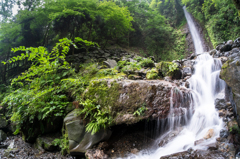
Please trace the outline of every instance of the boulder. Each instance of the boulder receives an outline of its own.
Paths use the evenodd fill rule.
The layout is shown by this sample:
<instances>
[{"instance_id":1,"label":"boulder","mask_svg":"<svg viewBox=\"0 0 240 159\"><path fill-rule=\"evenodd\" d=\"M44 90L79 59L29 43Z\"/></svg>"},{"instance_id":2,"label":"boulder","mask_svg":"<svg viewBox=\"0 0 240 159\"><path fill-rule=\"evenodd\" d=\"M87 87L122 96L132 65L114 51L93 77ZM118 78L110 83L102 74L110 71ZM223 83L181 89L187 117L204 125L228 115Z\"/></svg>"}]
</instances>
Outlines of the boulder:
<instances>
[{"instance_id":1,"label":"boulder","mask_svg":"<svg viewBox=\"0 0 240 159\"><path fill-rule=\"evenodd\" d=\"M0 131L0 142L4 141L5 139L6 141L7 136L5 132L1 130Z\"/></svg>"},{"instance_id":2,"label":"boulder","mask_svg":"<svg viewBox=\"0 0 240 159\"><path fill-rule=\"evenodd\" d=\"M34 142L34 147L40 150L45 149L43 150L49 151L51 152L59 149L59 147L58 146L54 144L54 140L57 138L60 138L60 135L52 134L54 135L42 136L37 138L35 144Z\"/></svg>"},{"instance_id":3,"label":"boulder","mask_svg":"<svg viewBox=\"0 0 240 159\"><path fill-rule=\"evenodd\" d=\"M222 129L220 132L220 137L223 138L227 138L229 136L229 132L226 130Z\"/></svg>"},{"instance_id":4,"label":"boulder","mask_svg":"<svg viewBox=\"0 0 240 159\"><path fill-rule=\"evenodd\" d=\"M214 135L214 129L209 129L207 133L205 134L204 139L208 139L213 137Z\"/></svg>"},{"instance_id":5,"label":"boulder","mask_svg":"<svg viewBox=\"0 0 240 159\"><path fill-rule=\"evenodd\" d=\"M86 130L85 126L86 126L85 122L81 117L76 115L77 109L75 109L75 110L71 112L65 117L64 122L68 135L69 143L69 147L70 153L84 153L89 149L93 147L93 146L101 141L107 140L111 135L111 131L109 130L101 130L98 132L94 134L91 134L91 132L86 132Z\"/></svg>"},{"instance_id":6,"label":"boulder","mask_svg":"<svg viewBox=\"0 0 240 159\"><path fill-rule=\"evenodd\" d=\"M240 37L238 38L234 41L234 42L232 46L232 48L240 47Z\"/></svg>"},{"instance_id":7,"label":"boulder","mask_svg":"<svg viewBox=\"0 0 240 159\"><path fill-rule=\"evenodd\" d=\"M226 99L218 99L218 97L215 101L215 108L219 110L224 109L227 107L225 100Z\"/></svg>"},{"instance_id":8,"label":"boulder","mask_svg":"<svg viewBox=\"0 0 240 159\"><path fill-rule=\"evenodd\" d=\"M108 59L108 60L103 62L103 65L105 65L109 68L113 68L117 66L117 62L114 60Z\"/></svg>"},{"instance_id":9,"label":"boulder","mask_svg":"<svg viewBox=\"0 0 240 159\"><path fill-rule=\"evenodd\" d=\"M227 62L223 64L220 74L220 78L224 80L227 84L229 86L232 88L234 102L235 102L238 115L240 115L240 60L228 60ZM239 58L240 57L238 54L237 58Z\"/></svg>"},{"instance_id":10,"label":"boulder","mask_svg":"<svg viewBox=\"0 0 240 159\"><path fill-rule=\"evenodd\" d=\"M160 80L121 80L117 81L113 79L106 79L104 80L94 80L90 82L90 84L84 93L83 98L92 100L94 99L103 108L109 111L113 119L115 124L132 124L137 122L143 119L146 119L151 116L155 112L157 113L157 117L164 119L168 116L169 111L170 107L170 96L173 83L168 82ZM187 97L188 95L188 90L186 89L178 90L183 93L184 98L186 102L191 100ZM142 108L144 105L147 109L139 116L133 115L136 111ZM188 107L189 105L185 102L181 107Z\"/></svg>"}]
</instances>

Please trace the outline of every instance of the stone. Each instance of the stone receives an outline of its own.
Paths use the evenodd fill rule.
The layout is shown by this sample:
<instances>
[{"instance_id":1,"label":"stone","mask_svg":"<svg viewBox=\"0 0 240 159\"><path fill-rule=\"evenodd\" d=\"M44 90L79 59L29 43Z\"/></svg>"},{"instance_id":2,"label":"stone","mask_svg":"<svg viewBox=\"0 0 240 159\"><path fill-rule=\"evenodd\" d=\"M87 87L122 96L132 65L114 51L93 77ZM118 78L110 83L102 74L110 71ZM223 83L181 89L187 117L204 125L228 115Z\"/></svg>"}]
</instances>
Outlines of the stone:
<instances>
[{"instance_id":1,"label":"stone","mask_svg":"<svg viewBox=\"0 0 240 159\"><path fill-rule=\"evenodd\" d=\"M117 62L114 60L108 59L108 60L103 62L103 65L105 65L109 68L113 68L117 66Z\"/></svg>"},{"instance_id":2,"label":"stone","mask_svg":"<svg viewBox=\"0 0 240 159\"><path fill-rule=\"evenodd\" d=\"M218 146L216 142L214 143L213 143L206 145L208 148L208 150L217 150L218 148Z\"/></svg>"},{"instance_id":3,"label":"stone","mask_svg":"<svg viewBox=\"0 0 240 159\"><path fill-rule=\"evenodd\" d=\"M239 53L240 49L239 51L239 48L234 48L230 51L233 53Z\"/></svg>"},{"instance_id":4,"label":"stone","mask_svg":"<svg viewBox=\"0 0 240 159\"><path fill-rule=\"evenodd\" d=\"M192 74L192 71L191 67L184 67L182 70L183 74L182 72L183 77L185 77L189 75L190 74Z\"/></svg>"},{"instance_id":5,"label":"stone","mask_svg":"<svg viewBox=\"0 0 240 159\"><path fill-rule=\"evenodd\" d=\"M227 105L226 104L225 99L220 99L218 98L216 99L214 105L215 103L215 108L219 110L224 109L226 109Z\"/></svg>"},{"instance_id":6,"label":"stone","mask_svg":"<svg viewBox=\"0 0 240 159\"><path fill-rule=\"evenodd\" d=\"M132 154L136 154L140 151L136 148L132 149L131 148L131 152Z\"/></svg>"},{"instance_id":7,"label":"stone","mask_svg":"<svg viewBox=\"0 0 240 159\"><path fill-rule=\"evenodd\" d=\"M6 133L2 130L0 130L0 142L5 141L7 137Z\"/></svg>"},{"instance_id":8,"label":"stone","mask_svg":"<svg viewBox=\"0 0 240 159\"><path fill-rule=\"evenodd\" d=\"M238 60L232 61L231 59L224 63L223 65L220 74L220 78L224 80L227 84L230 88L231 87L233 95L233 99L236 105L236 110L238 115L240 115L240 61ZM237 57L240 57L238 54ZM240 124L240 121L238 121L239 122Z\"/></svg>"},{"instance_id":9,"label":"stone","mask_svg":"<svg viewBox=\"0 0 240 159\"><path fill-rule=\"evenodd\" d=\"M209 51L209 54L213 56L216 52L217 54L217 50L214 49L214 50Z\"/></svg>"},{"instance_id":10,"label":"stone","mask_svg":"<svg viewBox=\"0 0 240 159\"><path fill-rule=\"evenodd\" d=\"M234 42L232 46L232 48L240 47L240 37L238 38L234 41Z\"/></svg>"},{"instance_id":11,"label":"stone","mask_svg":"<svg viewBox=\"0 0 240 159\"><path fill-rule=\"evenodd\" d=\"M53 141L54 141L55 138L54 137L46 136L41 136L43 137L38 137L36 140L36 141L34 145L36 146L34 147L41 150L43 149L47 151L51 151L50 152L54 151L58 149L58 146L55 146Z\"/></svg>"},{"instance_id":12,"label":"stone","mask_svg":"<svg viewBox=\"0 0 240 159\"><path fill-rule=\"evenodd\" d=\"M89 149L91 150L87 150L87 153L86 151L85 156L89 159L108 159L108 156L105 154L104 154L103 150L95 149L97 150Z\"/></svg>"},{"instance_id":13,"label":"stone","mask_svg":"<svg viewBox=\"0 0 240 159\"><path fill-rule=\"evenodd\" d=\"M0 129L5 128L6 128L6 127L8 123L5 116L4 115L0 115Z\"/></svg>"},{"instance_id":14,"label":"stone","mask_svg":"<svg viewBox=\"0 0 240 159\"><path fill-rule=\"evenodd\" d=\"M198 139L200 140L196 140L194 143L195 146L200 144L204 142L206 140L202 139Z\"/></svg>"},{"instance_id":15,"label":"stone","mask_svg":"<svg viewBox=\"0 0 240 159\"><path fill-rule=\"evenodd\" d=\"M69 113L64 119L64 123L65 123L68 135L69 143L69 148L70 152L75 152L84 153L89 149L91 148L96 144L100 142L108 139L111 135L111 131L109 130L101 130L98 132L94 134L91 134L91 132L86 132L86 130L84 122L81 118L81 117L75 115L77 110L75 108L75 110Z\"/></svg>"},{"instance_id":16,"label":"stone","mask_svg":"<svg viewBox=\"0 0 240 159\"><path fill-rule=\"evenodd\" d=\"M213 137L214 135L214 129L209 129L207 133L205 134L204 139L208 139Z\"/></svg>"},{"instance_id":17,"label":"stone","mask_svg":"<svg viewBox=\"0 0 240 159\"><path fill-rule=\"evenodd\" d=\"M228 131L223 129L220 131L220 137L223 138L227 138L229 135Z\"/></svg>"}]
</instances>

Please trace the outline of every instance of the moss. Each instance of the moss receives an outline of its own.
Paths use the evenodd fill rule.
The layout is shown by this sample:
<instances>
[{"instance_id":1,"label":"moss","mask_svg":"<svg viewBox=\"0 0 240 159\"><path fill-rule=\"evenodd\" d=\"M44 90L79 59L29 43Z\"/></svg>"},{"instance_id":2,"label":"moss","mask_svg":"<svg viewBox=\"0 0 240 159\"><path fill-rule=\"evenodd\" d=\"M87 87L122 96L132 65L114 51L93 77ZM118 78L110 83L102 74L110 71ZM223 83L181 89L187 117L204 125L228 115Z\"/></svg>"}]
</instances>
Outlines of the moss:
<instances>
[{"instance_id":1,"label":"moss","mask_svg":"<svg viewBox=\"0 0 240 159\"><path fill-rule=\"evenodd\" d=\"M110 112L113 117L116 113L117 101L118 100L120 95L120 91L121 87L120 86L116 81L112 81L109 83L105 80L95 80L91 81L89 86L88 86L87 90L84 94L84 99L96 100L97 103L101 105L102 111Z\"/></svg>"},{"instance_id":2,"label":"moss","mask_svg":"<svg viewBox=\"0 0 240 159\"><path fill-rule=\"evenodd\" d=\"M173 76L174 72L174 71L178 70L178 67L176 63L163 61L161 63L160 61L157 65L156 63L156 67L163 75L164 76Z\"/></svg>"},{"instance_id":3,"label":"moss","mask_svg":"<svg viewBox=\"0 0 240 159\"><path fill-rule=\"evenodd\" d=\"M130 74L128 77L128 79L134 80L135 79L135 75Z\"/></svg>"},{"instance_id":4,"label":"moss","mask_svg":"<svg viewBox=\"0 0 240 159\"><path fill-rule=\"evenodd\" d=\"M143 59L138 63L142 66L140 67L155 67L154 61L153 61L149 58L145 58L147 59Z\"/></svg>"},{"instance_id":5,"label":"moss","mask_svg":"<svg viewBox=\"0 0 240 159\"><path fill-rule=\"evenodd\" d=\"M148 79L155 79L159 78L158 75L158 70L155 68L151 69L151 70L147 72L146 77Z\"/></svg>"}]
</instances>

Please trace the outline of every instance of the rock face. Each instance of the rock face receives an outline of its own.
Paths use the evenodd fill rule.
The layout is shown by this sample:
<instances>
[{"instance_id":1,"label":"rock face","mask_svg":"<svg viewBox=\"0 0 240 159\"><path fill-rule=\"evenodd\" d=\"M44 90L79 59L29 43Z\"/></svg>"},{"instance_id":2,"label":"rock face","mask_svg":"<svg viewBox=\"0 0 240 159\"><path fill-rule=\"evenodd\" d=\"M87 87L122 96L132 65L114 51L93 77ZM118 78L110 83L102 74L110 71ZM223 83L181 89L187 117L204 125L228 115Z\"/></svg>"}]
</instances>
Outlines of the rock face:
<instances>
[{"instance_id":1,"label":"rock face","mask_svg":"<svg viewBox=\"0 0 240 159\"><path fill-rule=\"evenodd\" d=\"M237 110L238 115L240 115L240 52L238 52L233 54L228 57L228 61L222 66L222 70L221 71L220 76L227 84L227 85L231 87L233 94L233 98L236 104ZM234 51L233 49L232 51Z\"/></svg>"},{"instance_id":2,"label":"rock face","mask_svg":"<svg viewBox=\"0 0 240 159\"><path fill-rule=\"evenodd\" d=\"M132 124L137 122L143 119L147 119L149 117L164 119L168 116L170 108L170 102L171 90L173 86L176 87L176 85L172 83L160 80L150 80L152 81L142 80L137 81L129 80L121 80L117 81L113 80L98 80L96 81L92 81L86 92L84 94L84 98L89 99L96 99L98 104L100 104L103 109L110 110L111 115L116 125L121 124ZM179 105L173 103L181 103L181 107L188 107L191 99L188 90L184 89L178 90L182 92L183 96L172 103L177 109ZM132 114L142 108L146 110L143 114L138 116Z\"/></svg>"},{"instance_id":3,"label":"rock face","mask_svg":"<svg viewBox=\"0 0 240 159\"><path fill-rule=\"evenodd\" d=\"M84 153L90 148L92 148L92 146L101 141L106 140L111 136L111 131L109 130L102 130L93 135L89 132L86 132L86 127L85 129L86 124L84 120L82 120L82 118L76 115L77 108L75 110L71 112L65 117L64 122L68 135L69 143L69 147L70 153L74 153L75 152L80 153Z\"/></svg>"}]
</instances>

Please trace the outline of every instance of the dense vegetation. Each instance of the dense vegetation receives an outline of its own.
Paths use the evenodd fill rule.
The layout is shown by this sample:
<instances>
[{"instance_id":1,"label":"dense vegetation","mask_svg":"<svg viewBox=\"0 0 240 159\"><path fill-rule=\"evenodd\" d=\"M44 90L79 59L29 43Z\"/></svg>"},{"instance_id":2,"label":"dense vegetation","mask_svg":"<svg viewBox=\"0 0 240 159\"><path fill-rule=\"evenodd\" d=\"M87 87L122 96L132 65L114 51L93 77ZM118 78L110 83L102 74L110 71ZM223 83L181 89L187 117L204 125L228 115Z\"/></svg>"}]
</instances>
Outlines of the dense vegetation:
<instances>
[{"instance_id":1,"label":"dense vegetation","mask_svg":"<svg viewBox=\"0 0 240 159\"><path fill-rule=\"evenodd\" d=\"M201 1L197 0L117 0L113 1L91 0L6 0L1 3L0 44L0 60L4 62L0 63L0 98L1 104L8 108L11 121L18 125L15 134L25 130L26 123L40 123L43 134L45 125L41 122L54 116L63 118L67 113L66 109L74 101L78 101L76 107L80 108L78 113L88 120L87 131L94 133L101 129L112 125L112 116L110 111L101 109L101 105L90 96L83 97L84 92L87 88L91 91L93 84L97 85L100 92L104 92L108 88L106 84L102 84L97 80L106 78L119 79L126 77L131 78L131 72L138 71L143 68L151 68L154 62L149 58L136 57L133 62L119 60L117 67L103 70L101 64L94 63L80 64L80 72L76 71L65 59L68 55L88 53L90 49L118 47L136 51L143 56L153 55L158 61L180 59L185 57L185 35L180 31L186 22L182 8L182 4L186 5L188 10L206 27L212 42L215 45L220 42L239 37L239 18L233 1L227 0L220 1L210 0ZM160 62L157 68L148 69L146 79L159 79L158 68L163 70L162 75L170 75L177 69L177 65L167 62ZM142 108L131 113L139 116L146 108ZM15 14L12 13L12 7L17 4L20 10ZM28 137L33 133L30 127Z\"/></svg>"},{"instance_id":2,"label":"dense vegetation","mask_svg":"<svg viewBox=\"0 0 240 159\"><path fill-rule=\"evenodd\" d=\"M238 15L238 12L233 0L182 0L183 4L187 6L187 10L192 13L195 18L206 28L211 40L212 44L215 46L220 43L224 41L226 41L230 39L234 40L238 37L240 36L240 29L239 25L240 23L240 19Z\"/></svg>"},{"instance_id":3,"label":"dense vegetation","mask_svg":"<svg viewBox=\"0 0 240 159\"><path fill-rule=\"evenodd\" d=\"M11 53L11 48L22 46L29 47L33 47L44 46L50 51L58 40L66 37L74 42L75 37L79 37L85 40L92 41L98 43L102 49L113 46L118 47L124 47L129 49L137 50L143 55L154 55L159 60L172 60L184 57L185 42L185 38L179 29L174 29L181 25L183 17L183 13L180 6L180 1L176 1L172 0L163 4L165 6L153 5L153 2L148 1L132 0L133 1L119 0L114 2L110 1L88 0L56 0L58 1L46 0L42 1L38 0L31 1L27 0L18 1L14 0L9 1L7 0L2 3L1 12L2 18L0 34L0 60L5 61L12 57L22 52ZM15 76L26 69L30 66L30 62L24 60L18 62L0 66L0 72L2 76L0 80L4 83L9 83L9 79ZM20 9L15 16L12 13L12 6L17 3ZM72 48L70 54L84 52L84 49L79 51ZM177 8L177 13L172 11L172 7ZM176 17L172 18L172 15L180 15ZM160 8L165 8L163 12ZM172 45L177 46L172 48Z\"/></svg>"}]
</instances>

